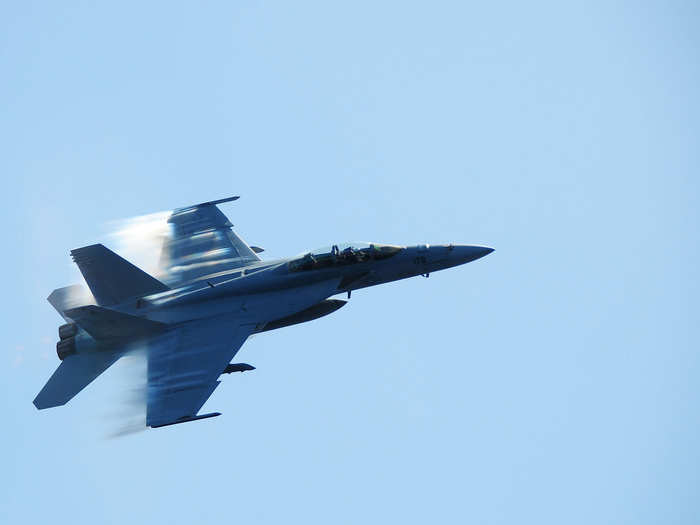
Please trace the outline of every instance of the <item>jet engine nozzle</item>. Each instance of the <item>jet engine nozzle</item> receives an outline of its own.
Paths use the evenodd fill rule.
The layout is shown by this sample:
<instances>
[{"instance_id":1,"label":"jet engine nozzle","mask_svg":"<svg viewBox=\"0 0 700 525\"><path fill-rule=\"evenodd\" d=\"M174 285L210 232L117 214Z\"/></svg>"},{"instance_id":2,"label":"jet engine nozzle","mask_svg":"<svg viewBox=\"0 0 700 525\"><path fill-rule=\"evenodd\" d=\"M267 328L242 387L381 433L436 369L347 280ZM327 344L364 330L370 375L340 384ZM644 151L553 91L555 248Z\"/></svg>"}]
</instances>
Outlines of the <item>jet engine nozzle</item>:
<instances>
[{"instance_id":1,"label":"jet engine nozzle","mask_svg":"<svg viewBox=\"0 0 700 525\"><path fill-rule=\"evenodd\" d=\"M83 330L80 329L77 324L69 323L59 327L59 334L60 340L56 343L56 347L58 358L62 361L68 356L73 354L91 352L107 348L98 342Z\"/></svg>"},{"instance_id":2,"label":"jet engine nozzle","mask_svg":"<svg viewBox=\"0 0 700 525\"><path fill-rule=\"evenodd\" d=\"M74 323L70 323L62 325L58 327L59 338L62 340L70 338L74 336L78 333L78 326Z\"/></svg>"},{"instance_id":3,"label":"jet engine nozzle","mask_svg":"<svg viewBox=\"0 0 700 525\"><path fill-rule=\"evenodd\" d=\"M67 356L78 353L77 352L75 337L65 338L58 341L56 345L57 353L59 360L63 361Z\"/></svg>"}]
</instances>

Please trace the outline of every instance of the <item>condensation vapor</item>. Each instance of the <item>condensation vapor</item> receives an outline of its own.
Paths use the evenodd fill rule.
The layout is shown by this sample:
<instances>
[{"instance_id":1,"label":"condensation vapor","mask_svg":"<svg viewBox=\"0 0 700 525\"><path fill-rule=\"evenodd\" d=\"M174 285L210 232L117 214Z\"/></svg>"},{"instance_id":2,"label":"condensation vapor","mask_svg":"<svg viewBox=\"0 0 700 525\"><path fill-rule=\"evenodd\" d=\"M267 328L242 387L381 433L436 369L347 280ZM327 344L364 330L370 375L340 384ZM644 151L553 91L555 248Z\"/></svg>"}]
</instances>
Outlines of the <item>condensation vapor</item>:
<instances>
[{"instance_id":1,"label":"condensation vapor","mask_svg":"<svg viewBox=\"0 0 700 525\"><path fill-rule=\"evenodd\" d=\"M111 408L104 413L104 419L107 423L107 430L106 438L118 438L146 430L146 400L147 396L146 375L146 355L147 349L143 347L132 347L108 372L111 392L106 404Z\"/></svg>"},{"instance_id":2,"label":"condensation vapor","mask_svg":"<svg viewBox=\"0 0 700 525\"><path fill-rule=\"evenodd\" d=\"M165 278L164 264L168 261L161 260L162 246L170 234L170 228L167 221L172 212L164 211L113 221L108 224L108 247L125 259L156 278ZM122 386L120 409L112 414L117 427L108 437L112 438L121 437L145 430L145 409L147 392L146 375L146 348L133 348L122 361L121 380L117 382Z\"/></svg>"},{"instance_id":3,"label":"condensation vapor","mask_svg":"<svg viewBox=\"0 0 700 525\"><path fill-rule=\"evenodd\" d=\"M108 248L138 267L157 278L165 277L165 271L162 265L161 256L163 242L168 238L170 231L167 220L172 211L164 211L112 221L106 224L105 243ZM78 268L73 264L73 270L81 285L72 287L66 290L68 301L67 306L74 307L96 303L89 289L78 276L80 275Z\"/></svg>"},{"instance_id":4,"label":"condensation vapor","mask_svg":"<svg viewBox=\"0 0 700 525\"><path fill-rule=\"evenodd\" d=\"M161 254L163 243L171 233L167 221L172 212L164 211L120 220L109 223L110 230L108 235L112 245L111 249L130 262L155 277L161 277L164 273L161 258Z\"/></svg>"},{"instance_id":5,"label":"condensation vapor","mask_svg":"<svg viewBox=\"0 0 700 525\"><path fill-rule=\"evenodd\" d=\"M104 374L103 381L111 392L109 396L113 402L105 404L111 407L104 415L108 422L108 438L120 437L145 430L146 380L146 348L138 347L129 347L122 358L118 361ZM170 232L168 221L171 211L165 211L108 222L103 231L102 239L95 239L95 242L102 242L110 249L128 261L157 278L162 278L166 275L163 265L166 261L161 261L162 247ZM75 307L90 304L96 304L91 292L81 278L80 283L66 288L66 307ZM77 276L80 275L75 265Z\"/></svg>"}]
</instances>

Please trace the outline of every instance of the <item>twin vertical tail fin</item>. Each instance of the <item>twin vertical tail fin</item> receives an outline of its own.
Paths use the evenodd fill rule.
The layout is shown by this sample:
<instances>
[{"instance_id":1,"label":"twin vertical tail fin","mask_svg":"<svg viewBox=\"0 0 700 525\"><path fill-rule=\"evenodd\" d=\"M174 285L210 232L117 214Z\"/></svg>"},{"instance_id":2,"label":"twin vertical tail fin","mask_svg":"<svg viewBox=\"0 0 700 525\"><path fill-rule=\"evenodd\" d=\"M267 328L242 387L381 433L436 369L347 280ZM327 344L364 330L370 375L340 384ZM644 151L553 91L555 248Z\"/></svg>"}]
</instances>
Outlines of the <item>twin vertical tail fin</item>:
<instances>
[{"instance_id":1,"label":"twin vertical tail fin","mask_svg":"<svg viewBox=\"0 0 700 525\"><path fill-rule=\"evenodd\" d=\"M70 322L69 317L64 313L69 309L87 305L95 304L95 300L88 288L83 285L77 284L56 289L48 296L47 300L66 321Z\"/></svg>"},{"instance_id":2,"label":"twin vertical tail fin","mask_svg":"<svg viewBox=\"0 0 700 525\"><path fill-rule=\"evenodd\" d=\"M166 325L106 308L105 305L116 305L129 299L169 290L167 286L100 244L75 249L71 253L92 294L92 298L83 286L76 285L55 290L47 299L67 321L74 322L94 338L99 346L105 341L148 336L164 330ZM123 355L123 349L118 345L108 343L96 351L74 353L66 357L34 400L34 404L38 409L42 409L64 405L107 369Z\"/></svg>"},{"instance_id":3,"label":"twin vertical tail fin","mask_svg":"<svg viewBox=\"0 0 700 525\"><path fill-rule=\"evenodd\" d=\"M71 255L79 268L98 305L104 306L118 304L130 298L142 296L169 290L170 288L150 275L124 259L101 244L96 244L71 251Z\"/></svg>"}]
</instances>

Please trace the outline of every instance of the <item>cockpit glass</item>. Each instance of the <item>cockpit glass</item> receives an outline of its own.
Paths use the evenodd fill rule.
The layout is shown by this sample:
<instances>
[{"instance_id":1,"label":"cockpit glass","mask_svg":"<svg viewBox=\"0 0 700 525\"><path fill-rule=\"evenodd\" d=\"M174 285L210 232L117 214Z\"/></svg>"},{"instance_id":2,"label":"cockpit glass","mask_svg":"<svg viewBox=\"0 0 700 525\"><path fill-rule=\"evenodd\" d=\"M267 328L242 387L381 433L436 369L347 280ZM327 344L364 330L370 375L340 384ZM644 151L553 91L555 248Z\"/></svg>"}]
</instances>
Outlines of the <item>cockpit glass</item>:
<instances>
[{"instance_id":1,"label":"cockpit glass","mask_svg":"<svg viewBox=\"0 0 700 525\"><path fill-rule=\"evenodd\" d=\"M352 243L341 243L317 249L303 255L289 263L290 271L302 271L354 264L375 260L381 260L393 256L403 248L398 246L359 242Z\"/></svg>"},{"instance_id":2,"label":"cockpit glass","mask_svg":"<svg viewBox=\"0 0 700 525\"><path fill-rule=\"evenodd\" d=\"M314 250L310 252L313 256L319 255L323 255L333 253L334 250L341 252L348 250L358 251L362 250L366 250L370 248L373 244L362 242L355 242L353 243L341 243L334 245L325 246Z\"/></svg>"}]
</instances>

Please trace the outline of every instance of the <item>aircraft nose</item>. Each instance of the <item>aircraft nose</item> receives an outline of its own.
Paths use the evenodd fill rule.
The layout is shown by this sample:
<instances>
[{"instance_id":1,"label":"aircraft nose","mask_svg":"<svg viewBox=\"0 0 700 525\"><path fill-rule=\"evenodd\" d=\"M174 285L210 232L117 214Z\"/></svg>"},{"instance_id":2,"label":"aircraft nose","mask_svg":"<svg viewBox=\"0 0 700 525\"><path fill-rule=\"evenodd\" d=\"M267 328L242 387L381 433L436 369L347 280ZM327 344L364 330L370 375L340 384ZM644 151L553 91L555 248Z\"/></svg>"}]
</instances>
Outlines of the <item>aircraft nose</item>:
<instances>
[{"instance_id":1,"label":"aircraft nose","mask_svg":"<svg viewBox=\"0 0 700 525\"><path fill-rule=\"evenodd\" d=\"M487 255L494 251L494 249L489 247L472 245L450 245L450 257L460 262L457 264L462 264L474 261Z\"/></svg>"}]
</instances>

